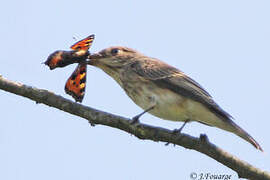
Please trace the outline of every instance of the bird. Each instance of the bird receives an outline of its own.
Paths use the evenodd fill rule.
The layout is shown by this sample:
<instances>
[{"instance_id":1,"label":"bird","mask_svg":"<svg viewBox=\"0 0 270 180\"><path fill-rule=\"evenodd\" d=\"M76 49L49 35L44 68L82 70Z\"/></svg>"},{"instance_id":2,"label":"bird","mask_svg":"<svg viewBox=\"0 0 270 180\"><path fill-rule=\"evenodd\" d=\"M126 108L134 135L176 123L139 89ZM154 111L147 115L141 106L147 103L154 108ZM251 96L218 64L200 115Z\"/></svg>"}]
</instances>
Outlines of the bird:
<instances>
[{"instance_id":1,"label":"bird","mask_svg":"<svg viewBox=\"0 0 270 180\"><path fill-rule=\"evenodd\" d=\"M178 69L156 58L149 57L131 48L118 46L114 46L102 50L89 56L88 64L96 67L102 70L117 82L133 102L143 109L144 111L133 118L132 123L138 123L140 117L147 112L159 118L166 120L184 122L181 128L175 132L180 132L186 124L195 121L209 126L213 126L235 134L250 143L258 150L263 151L263 150L257 141L243 129L234 122L232 116L224 110L214 101L212 97L201 85Z\"/></svg>"}]
</instances>

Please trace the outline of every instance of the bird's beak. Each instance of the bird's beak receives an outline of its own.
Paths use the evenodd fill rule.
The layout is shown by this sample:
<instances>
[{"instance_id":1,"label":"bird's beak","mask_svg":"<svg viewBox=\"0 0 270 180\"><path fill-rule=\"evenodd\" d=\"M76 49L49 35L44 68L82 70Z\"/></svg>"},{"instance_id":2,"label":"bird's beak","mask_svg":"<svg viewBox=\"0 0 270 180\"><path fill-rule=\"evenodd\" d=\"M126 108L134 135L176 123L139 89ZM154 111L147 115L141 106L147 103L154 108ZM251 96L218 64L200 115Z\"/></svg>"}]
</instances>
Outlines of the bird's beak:
<instances>
[{"instance_id":1,"label":"bird's beak","mask_svg":"<svg viewBox=\"0 0 270 180\"><path fill-rule=\"evenodd\" d=\"M98 53L95 53L91 55L90 54L88 64L93 65L97 64L98 60L102 58L103 58L102 54Z\"/></svg>"}]
</instances>

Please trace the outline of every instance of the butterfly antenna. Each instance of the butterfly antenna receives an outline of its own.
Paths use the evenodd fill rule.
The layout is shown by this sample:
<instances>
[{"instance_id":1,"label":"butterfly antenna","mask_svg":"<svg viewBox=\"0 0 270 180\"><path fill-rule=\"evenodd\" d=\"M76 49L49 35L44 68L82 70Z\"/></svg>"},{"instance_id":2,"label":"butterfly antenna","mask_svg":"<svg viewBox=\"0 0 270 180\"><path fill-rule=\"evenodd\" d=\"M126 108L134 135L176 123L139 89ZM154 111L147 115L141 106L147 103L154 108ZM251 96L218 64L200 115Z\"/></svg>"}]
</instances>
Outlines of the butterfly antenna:
<instances>
[{"instance_id":1,"label":"butterfly antenna","mask_svg":"<svg viewBox=\"0 0 270 180\"><path fill-rule=\"evenodd\" d=\"M75 36L72 37L74 41L78 41L79 38Z\"/></svg>"}]
</instances>

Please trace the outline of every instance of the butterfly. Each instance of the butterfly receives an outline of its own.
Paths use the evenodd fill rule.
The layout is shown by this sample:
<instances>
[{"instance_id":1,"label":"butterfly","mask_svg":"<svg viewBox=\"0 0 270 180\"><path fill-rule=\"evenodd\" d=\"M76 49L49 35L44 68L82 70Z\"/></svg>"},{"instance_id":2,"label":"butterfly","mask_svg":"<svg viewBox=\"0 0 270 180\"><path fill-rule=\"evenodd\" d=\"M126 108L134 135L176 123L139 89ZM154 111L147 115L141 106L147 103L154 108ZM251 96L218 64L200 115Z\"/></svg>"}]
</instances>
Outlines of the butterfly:
<instances>
[{"instance_id":1,"label":"butterfly","mask_svg":"<svg viewBox=\"0 0 270 180\"><path fill-rule=\"evenodd\" d=\"M73 51L64 51L60 50L56 51L50 55L45 63L47 65L48 65L51 70L56 68L59 67L64 67L71 64L75 63L79 63L74 71L68 79L65 85L65 92L70 95L74 98L76 102L82 102L83 99L85 94L86 80L87 67L87 63L86 61L89 55L90 55L89 51L88 51L91 46L94 39L94 35L91 35L86 38L77 42L70 47Z\"/></svg>"},{"instance_id":2,"label":"butterfly","mask_svg":"<svg viewBox=\"0 0 270 180\"><path fill-rule=\"evenodd\" d=\"M84 39L77 42L70 47L72 50L73 51L68 51L58 50L53 53L49 55L48 59L43 63L46 65L48 65L51 70L52 70L58 67L64 67L71 64L75 63L79 63L86 60L89 55L89 51L88 50L92 44L92 43L94 39L94 35L90 35Z\"/></svg>"}]
</instances>

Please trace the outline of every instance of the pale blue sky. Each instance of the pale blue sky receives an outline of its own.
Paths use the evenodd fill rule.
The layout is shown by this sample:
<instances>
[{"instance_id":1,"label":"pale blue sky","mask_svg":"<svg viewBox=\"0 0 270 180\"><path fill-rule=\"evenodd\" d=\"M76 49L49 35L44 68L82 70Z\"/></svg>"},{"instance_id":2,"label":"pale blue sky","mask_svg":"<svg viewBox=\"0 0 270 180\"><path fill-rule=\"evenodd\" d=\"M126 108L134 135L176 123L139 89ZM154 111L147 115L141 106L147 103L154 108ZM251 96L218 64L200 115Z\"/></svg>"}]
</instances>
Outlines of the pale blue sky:
<instances>
[{"instance_id":1,"label":"pale blue sky","mask_svg":"<svg viewBox=\"0 0 270 180\"><path fill-rule=\"evenodd\" d=\"M131 47L149 56L158 58L180 69L197 81L213 96L217 103L235 118L235 122L251 134L260 144L265 151L261 153L246 142L233 134L218 129L195 123L188 124L182 132L198 137L200 133L206 133L211 141L220 147L257 167L270 171L269 111L270 43L270 27L269 23L270 11L270 1L250 1L246 0L236 1L229 0L225 1L133 1L123 0L105 1L101 0L91 1L18 1L9 0L2 3L0 9L1 62L0 74L9 79L22 82L35 87L44 88L71 99L64 91L65 82L74 69L76 65L51 71L42 64L50 53L58 49L66 50L75 42L72 37L83 38L91 34L97 35L90 51L95 52L110 46L118 45ZM78 179L82 180L97 179L137 180L142 179L188 179L191 172L201 173L230 174L236 179L236 173L212 159L195 151L151 141L142 141L122 131L103 126L90 127L86 120L9 93L0 91L1 107L0 134L0 179L11 180L33 180L62 179L69 180ZM86 96L82 104L130 118L142 111L134 104L114 81L99 69L88 67ZM142 117L141 122L172 129L180 127L182 123L163 121L148 114Z\"/></svg>"}]
</instances>

